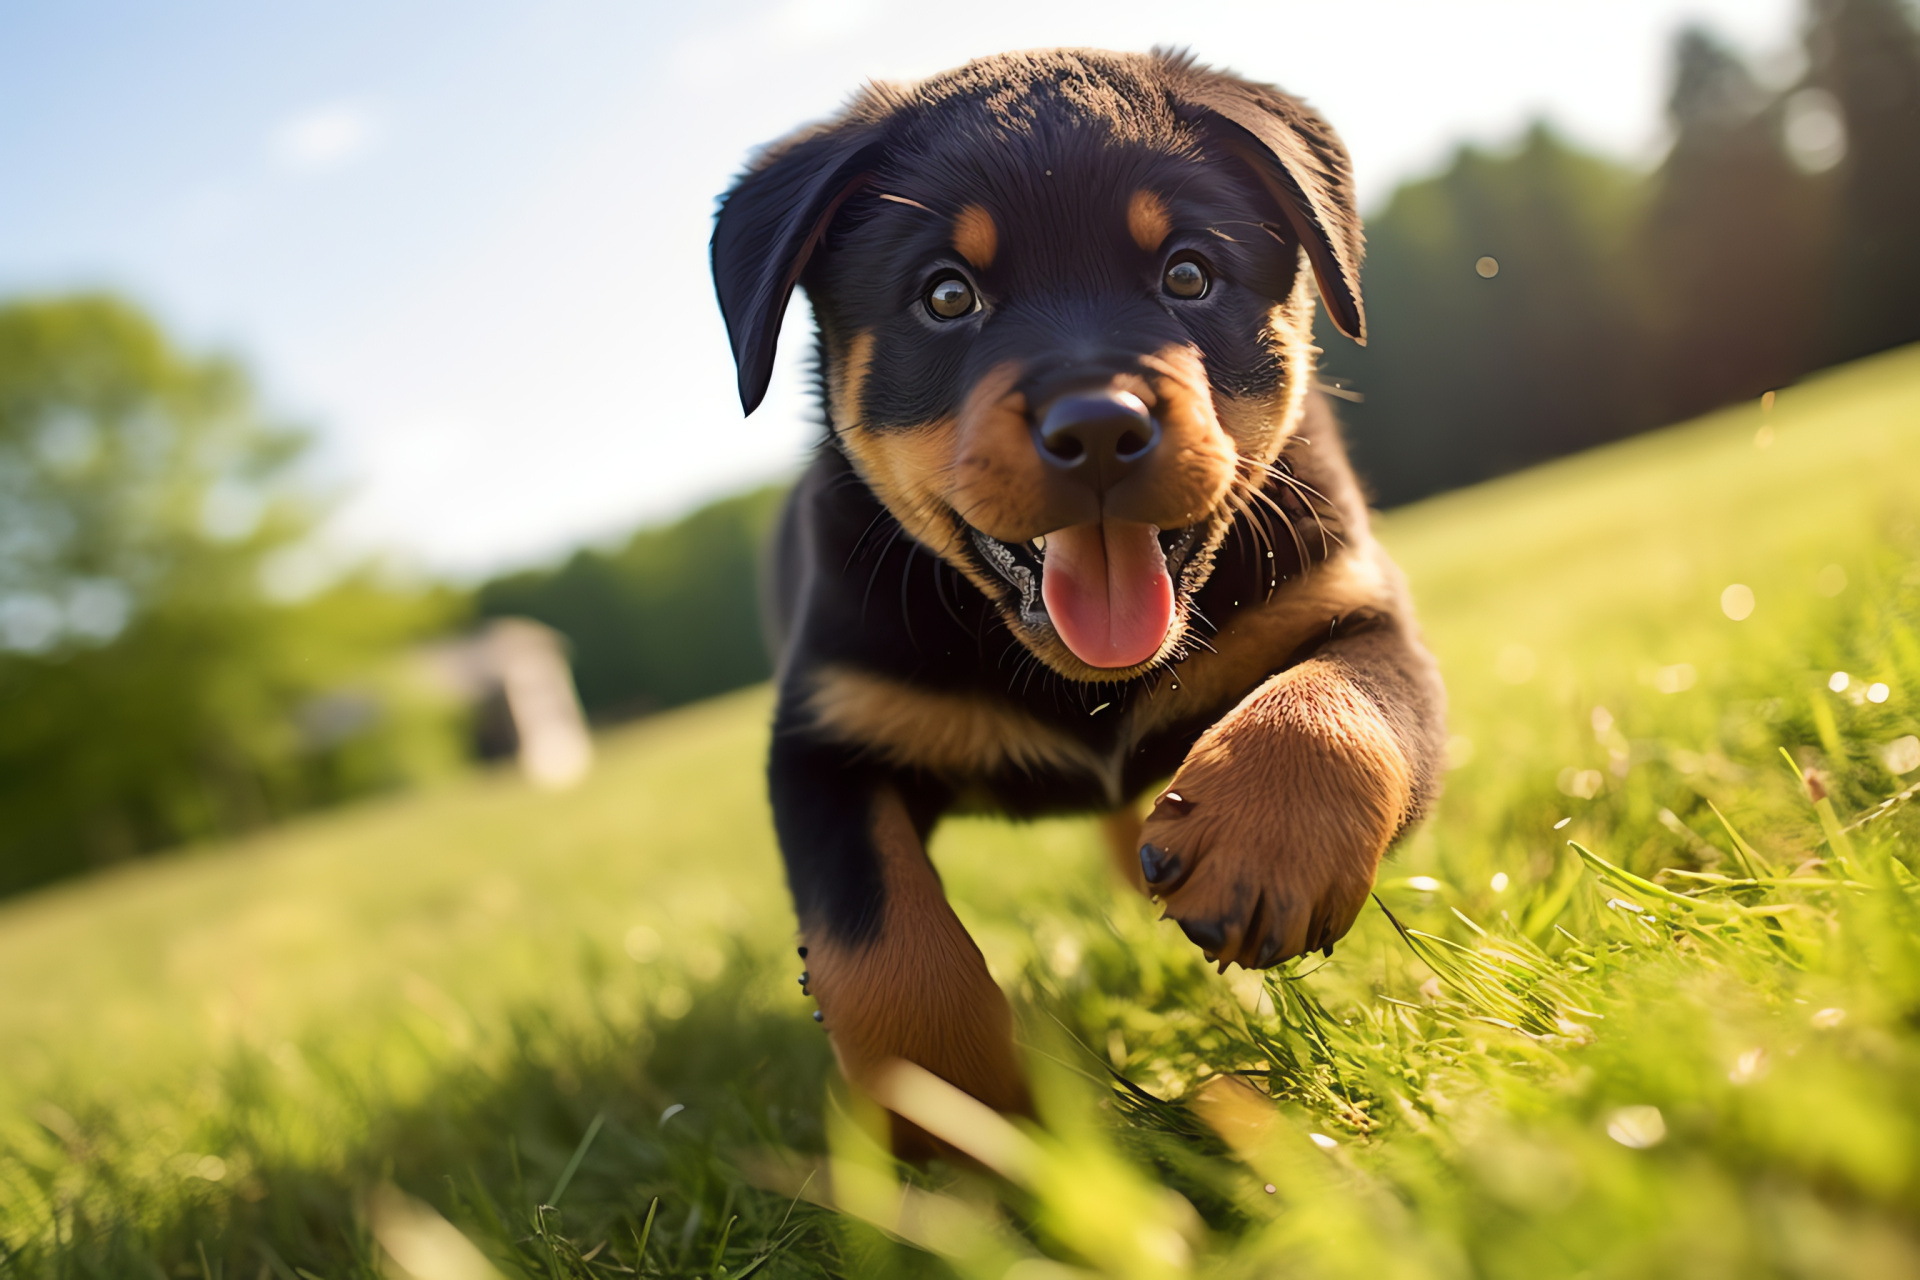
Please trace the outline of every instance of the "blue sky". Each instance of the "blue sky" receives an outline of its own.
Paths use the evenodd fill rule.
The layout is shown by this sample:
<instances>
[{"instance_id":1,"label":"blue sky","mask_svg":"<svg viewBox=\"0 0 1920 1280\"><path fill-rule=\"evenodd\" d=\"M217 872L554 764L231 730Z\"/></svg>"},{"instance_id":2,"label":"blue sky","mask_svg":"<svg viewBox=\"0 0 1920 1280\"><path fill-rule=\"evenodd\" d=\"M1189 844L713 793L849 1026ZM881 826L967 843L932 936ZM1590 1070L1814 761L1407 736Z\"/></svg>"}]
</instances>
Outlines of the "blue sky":
<instances>
[{"instance_id":1,"label":"blue sky","mask_svg":"<svg viewBox=\"0 0 1920 1280\"><path fill-rule=\"evenodd\" d=\"M1461 139L1500 143L1542 114L1587 145L1644 162L1659 155L1668 48L1681 23L1701 19L1786 76L1796 0L1273 0L1179 5L982 0L962 6L821 0L667 6L594 0L541 3L38 3L0 6L0 293L107 285L139 298L192 342L235 350L255 368L273 404L319 431L318 469L342 497L329 537L342 550L385 549L421 567L463 574L526 561L791 468L813 434L795 357L804 346L803 313L790 316L781 369L765 407L743 423L703 255L713 200L751 147L832 109L863 79L919 76L998 49L1072 43L1130 49L1170 43L1310 97L1347 137L1366 203L1441 163Z\"/></svg>"}]
</instances>

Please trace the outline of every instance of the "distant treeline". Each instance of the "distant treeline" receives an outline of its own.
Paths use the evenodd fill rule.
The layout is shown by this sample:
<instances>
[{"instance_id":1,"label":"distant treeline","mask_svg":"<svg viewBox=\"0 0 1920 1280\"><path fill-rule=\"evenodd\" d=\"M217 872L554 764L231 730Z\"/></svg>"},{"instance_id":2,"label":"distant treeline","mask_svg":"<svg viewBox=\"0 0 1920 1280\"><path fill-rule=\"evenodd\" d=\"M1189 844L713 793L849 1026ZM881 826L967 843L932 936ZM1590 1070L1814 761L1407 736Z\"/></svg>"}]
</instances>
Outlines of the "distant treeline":
<instances>
[{"instance_id":1,"label":"distant treeline","mask_svg":"<svg viewBox=\"0 0 1920 1280\"><path fill-rule=\"evenodd\" d=\"M402 786L458 766L462 756L462 712L413 679L408 649L465 618L465 596L445 589L397 590L364 573L294 602L268 589L309 536L320 512L297 467L309 437L264 410L246 373L233 360L183 349L137 308L105 296L81 296L0 304L0 895L178 844L233 836L305 810Z\"/></svg>"},{"instance_id":2,"label":"distant treeline","mask_svg":"<svg viewBox=\"0 0 1920 1280\"><path fill-rule=\"evenodd\" d=\"M1668 112L1674 143L1651 175L1579 152L1538 126L1509 154L1464 148L1442 175L1403 186L1369 221L1364 283L1370 344L1363 350L1323 327L1323 378L1361 398L1342 408L1358 464L1382 506L1404 502L1759 395L1821 367L1920 339L1920 48L1911 7L1896 0L1812 0L1804 28L1805 71L1792 86L1772 90L1710 33L1690 29L1677 40Z\"/></svg>"},{"instance_id":3,"label":"distant treeline","mask_svg":"<svg viewBox=\"0 0 1920 1280\"><path fill-rule=\"evenodd\" d=\"M679 705L765 679L771 668L757 609L761 554L783 490L773 486L713 503L674 523L641 530L616 550L581 549L557 567L522 571L487 582L477 590L477 610L483 617L522 616L542 621L567 636L577 689L589 717L605 722Z\"/></svg>"},{"instance_id":4,"label":"distant treeline","mask_svg":"<svg viewBox=\"0 0 1920 1280\"><path fill-rule=\"evenodd\" d=\"M1697 29L1678 38L1669 106L1674 145L1651 175L1576 150L1541 126L1507 154L1464 148L1442 175L1404 185L1369 222L1364 282L1371 343L1364 350L1327 330L1322 377L1362 398L1342 407L1360 467L1383 506L1404 502L1753 397L1820 367L1920 338L1920 47L1908 9L1896 0L1814 0L1805 29L1807 70L1792 87L1771 91L1719 41ZM641 531L619 550L581 550L559 567L516 573L479 588L481 614L534 616L569 637L582 703L603 722L679 704L762 679L770 672L756 611L759 553L779 495L765 490L712 505L668 527Z\"/></svg>"},{"instance_id":5,"label":"distant treeline","mask_svg":"<svg viewBox=\"0 0 1920 1280\"><path fill-rule=\"evenodd\" d=\"M780 497L776 488L731 498L625 542L464 590L399 588L366 571L304 599L287 595L321 510L299 468L307 435L269 414L235 361L179 348L147 315L111 297L83 296L0 304L0 894L188 841L226 837L311 808L409 784L458 764L471 715L422 681L417 646L479 616L531 615L568 637L582 701L603 722L673 706L763 679L770 670L757 608L761 552ZM1708 33L1679 39L1669 108L1675 142L1651 175L1578 152L1541 127L1508 154L1464 149L1442 175L1402 187L1372 219L1365 277L1370 347L1327 334L1323 378L1362 397L1345 408L1358 460L1380 503L1395 504L1754 396L1819 367L1920 339L1920 39L1903 0L1812 0L1805 28L1806 71L1789 87L1769 88Z\"/></svg>"}]
</instances>

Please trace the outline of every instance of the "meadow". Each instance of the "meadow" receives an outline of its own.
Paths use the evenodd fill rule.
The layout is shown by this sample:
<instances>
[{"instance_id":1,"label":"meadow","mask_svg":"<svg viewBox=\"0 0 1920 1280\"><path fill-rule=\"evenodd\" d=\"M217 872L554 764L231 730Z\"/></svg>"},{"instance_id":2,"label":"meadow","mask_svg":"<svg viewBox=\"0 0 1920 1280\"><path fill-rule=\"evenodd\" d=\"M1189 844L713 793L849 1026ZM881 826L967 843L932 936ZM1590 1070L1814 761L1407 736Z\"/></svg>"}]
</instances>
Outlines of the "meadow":
<instances>
[{"instance_id":1,"label":"meadow","mask_svg":"<svg viewBox=\"0 0 1920 1280\"><path fill-rule=\"evenodd\" d=\"M558 796L490 771L0 905L0 1276L320 1277L905 1276L1882 1276L1920 1273L1920 805L1920 349L1909 348L1806 381L1773 398L1393 512L1380 531L1409 576L1452 696L1450 770L1439 810L1383 867L1377 900L1332 958L1219 977L1153 908L1119 890L1089 822L951 821L932 850L959 911L1014 1000L1046 1123L1033 1129L979 1115L933 1080L900 1075L889 1100L974 1155L976 1168L900 1169L873 1144L868 1108L844 1094L797 978L791 922L760 783L769 694L751 689L606 734L591 778Z\"/></svg>"}]
</instances>

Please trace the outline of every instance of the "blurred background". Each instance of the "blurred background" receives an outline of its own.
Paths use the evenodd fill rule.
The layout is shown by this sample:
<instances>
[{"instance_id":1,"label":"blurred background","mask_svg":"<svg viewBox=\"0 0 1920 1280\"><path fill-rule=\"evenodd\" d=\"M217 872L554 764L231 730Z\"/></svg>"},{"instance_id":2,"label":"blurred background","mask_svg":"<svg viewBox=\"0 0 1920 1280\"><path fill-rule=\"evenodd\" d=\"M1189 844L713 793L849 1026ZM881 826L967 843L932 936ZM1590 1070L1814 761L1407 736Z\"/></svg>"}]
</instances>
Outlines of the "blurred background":
<instances>
[{"instance_id":1,"label":"blurred background","mask_svg":"<svg viewBox=\"0 0 1920 1280\"><path fill-rule=\"evenodd\" d=\"M1366 351L1327 329L1322 379L1342 398L1360 470L1386 508L1770 392L1830 365L1920 339L1920 44L1909 0L1647 0L1565 3L974 4L961 11L841 0L722 5L466 2L406 6L76 3L0 9L0 761L0 892L9 893L514 756L536 783L563 788L592 766L589 730L765 679L768 669L754 612L757 551L780 491L817 434L802 367L804 304L796 299L773 395L743 422L704 257L714 199L754 147L831 110L864 78L913 78L1008 46L1174 46L1309 98L1351 147L1368 227Z\"/></svg>"}]
</instances>

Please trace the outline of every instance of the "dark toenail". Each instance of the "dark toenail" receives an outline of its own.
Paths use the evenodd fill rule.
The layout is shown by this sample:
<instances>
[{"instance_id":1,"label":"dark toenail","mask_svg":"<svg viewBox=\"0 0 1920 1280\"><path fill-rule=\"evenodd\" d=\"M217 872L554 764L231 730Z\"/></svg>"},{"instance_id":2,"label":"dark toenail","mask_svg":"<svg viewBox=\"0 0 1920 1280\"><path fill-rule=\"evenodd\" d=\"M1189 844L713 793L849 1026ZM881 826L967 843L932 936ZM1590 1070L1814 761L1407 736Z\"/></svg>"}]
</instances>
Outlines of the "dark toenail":
<instances>
[{"instance_id":1,"label":"dark toenail","mask_svg":"<svg viewBox=\"0 0 1920 1280\"><path fill-rule=\"evenodd\" d=\"M811 1016L816 1023L823 1023L824 1019L824 1015L823 1011L816 1009Z\"/></svg>"},{"instance_id":2,"label":"dark toenail","mask_svg":"<svg viewBox=\"0 0 1920 1280\"><path fill-rule=\"evenodd\" d=\"M1323 957L1329 959L1334 955L1334 944L1329 941L1322 950Z\"/></svg>"},{"instance_id":3,"label":"dark toenail","mask_svg":"<svg viewBox=\"0 0 1920 1280\"><path fill-rule=\"evenodd\" d=\"M1216 920L1190 921L1177 921L1184 934L1193 943L1203 949L1217 954L1223 950L1226 938L1224 924Z\"/></svg>"},{"instance_id":4,"label":"dark toenail","mask_svg":"<svg viewBox=\"0 0 1920 1280\"><path fill-rule=\"evenodd\" d=\"M800 946L797 950L798 956L804 960L808 954L808 948L805 946Z\"/></svg>"},{"instance_id":5,"label":"dark toenail","mask_svg":"<svg viewBox=\"0 0 1920 1280\"><path fill-rule=\"evenodd\" d=\"M1181 861L1177 855L1150 843L1141 845L1139 853L1142 870L1148 884L1159 884L1171 879L1178 874L1181 868Z\"/></svg>"}]
</instances>

